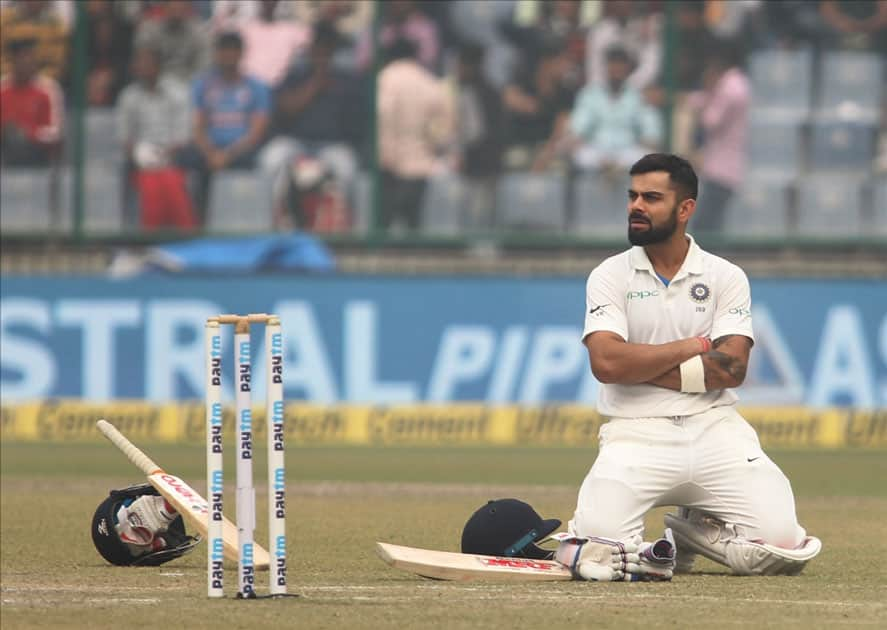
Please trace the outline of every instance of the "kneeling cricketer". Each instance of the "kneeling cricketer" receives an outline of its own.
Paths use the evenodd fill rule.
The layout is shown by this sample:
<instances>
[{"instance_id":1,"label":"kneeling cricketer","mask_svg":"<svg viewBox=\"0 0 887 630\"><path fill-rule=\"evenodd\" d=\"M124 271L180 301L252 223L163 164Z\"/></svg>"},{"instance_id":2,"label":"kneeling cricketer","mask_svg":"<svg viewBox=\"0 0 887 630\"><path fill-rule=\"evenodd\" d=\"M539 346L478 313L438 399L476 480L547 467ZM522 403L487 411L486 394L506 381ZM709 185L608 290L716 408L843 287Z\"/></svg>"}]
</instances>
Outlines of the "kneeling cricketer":
<instances>
[{"instance_id":1,"label":"kneeling cricketer","mask_svg":"<svg viewBox=\"0 0 887 630\"><path fill-rule=\"evenodd\" d=\"M609 581L669 581L681 568L682 554L695 551L731 569L734 573L768 575L799 573L812 556L807 550L790 550L775 548L761 541L723 540L719 529L725 526L710 515L680 508L678 515L666 515L666 524L676 525L679 529L666 528L663 538L646 542L638 535L620 539L576 534L571 525L568 532L554 533L561 525L560 519L543 519L528 503L512 498L489 501L473 513L463 528L460 553L431 550L378 542L376 548L383 561L396 568L433 579L463 581L559 581L566 580ZM749 549L779 560L764 563L765 569L754 571L737 571L736 554L753 557ZM683 522L691 519L689 528ZM684 558L684 571L689 562Z\"/></svg>"}]
</instances>

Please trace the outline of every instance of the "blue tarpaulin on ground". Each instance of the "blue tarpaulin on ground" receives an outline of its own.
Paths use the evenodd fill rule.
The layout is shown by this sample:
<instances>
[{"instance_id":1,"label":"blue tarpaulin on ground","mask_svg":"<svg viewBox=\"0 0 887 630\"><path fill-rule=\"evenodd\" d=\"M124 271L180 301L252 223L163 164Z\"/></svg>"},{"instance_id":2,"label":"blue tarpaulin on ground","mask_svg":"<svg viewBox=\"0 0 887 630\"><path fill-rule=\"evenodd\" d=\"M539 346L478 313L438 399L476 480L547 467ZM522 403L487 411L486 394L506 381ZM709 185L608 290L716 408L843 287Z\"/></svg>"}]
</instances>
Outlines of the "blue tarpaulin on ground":
<instances>
[{"instance_id":1,"label":"blue tarpaulin on ground","mask_svg":"<svg viewBox=\"0 0 887 630\"><path fill-rule=\"evenodd\" d=\"M211 273L243 274L272 271L306 271L315 272L332 271L335 267L334 258L324 243L314 237L304 234L285 234L255 237L233 238L204 238L162 245L153 248L133 267L129 265L126 274L159 272L164 273Z\"/></svg>"}]
</instances>

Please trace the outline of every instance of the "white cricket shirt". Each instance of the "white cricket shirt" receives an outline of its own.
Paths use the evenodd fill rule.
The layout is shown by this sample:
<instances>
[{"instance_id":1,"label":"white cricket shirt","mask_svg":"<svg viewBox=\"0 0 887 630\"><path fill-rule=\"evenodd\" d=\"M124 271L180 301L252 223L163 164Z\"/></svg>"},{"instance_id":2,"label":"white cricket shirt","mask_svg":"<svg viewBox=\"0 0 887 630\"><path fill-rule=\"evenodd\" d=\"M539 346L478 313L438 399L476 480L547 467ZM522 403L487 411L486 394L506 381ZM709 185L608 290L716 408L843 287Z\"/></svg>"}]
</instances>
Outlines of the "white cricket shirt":
<instances>
[{"instance_id":1,"label":"white cricket shirt","mask_svg":"<svg viewBox=\"0 0 887 630\"><path fill-rule=\"evenodd\" d=\"M604 261L589 274L586 290L586 310L583 338L596 331L613 331L629 343L659 344L696 336L714 339L731 334L743 335L753 340L750 288L746 274L737 266L700 248L688 234L690 246L683 264L668 286L659 278L643 248L638 245ZM625 385L601 384L599 391L598 412L615 417L655 417L693 415L717 406L732 404L738 399L731 389L696 393L684 393L648 384Z\"/></svg>"}]
</instances>

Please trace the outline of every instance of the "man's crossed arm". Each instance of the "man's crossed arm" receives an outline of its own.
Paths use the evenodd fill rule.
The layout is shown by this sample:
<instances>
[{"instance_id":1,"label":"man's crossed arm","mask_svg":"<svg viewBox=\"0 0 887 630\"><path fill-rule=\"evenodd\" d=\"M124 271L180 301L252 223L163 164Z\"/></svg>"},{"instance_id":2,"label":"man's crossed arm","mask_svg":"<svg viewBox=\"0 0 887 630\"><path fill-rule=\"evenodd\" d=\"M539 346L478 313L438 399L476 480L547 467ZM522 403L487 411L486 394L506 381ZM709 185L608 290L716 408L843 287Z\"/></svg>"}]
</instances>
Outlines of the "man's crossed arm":
<instances>
[{"instance_id":1,"label":"man's crossed arm","mask_svg":"<svg viewBox=\"0 0 887 630\"><path fill-rule=\"evenodd\" d=\"M745 378L752 343L751 339L742 335L727 335L715 339L710 350L703 352L704 346L699 338L689 338L661 344L636 344L626 342L617 334L605 330L589 334L584 341L589 353L592 371L601 383L630 384L648 383L677 391L681 390L680 363L700 354L702 360L707 391L739 386Z\"/></svg>"},{"instance_id":2,"label":"man's crossed arm","mask_svg":"<svg viewBox=\"0 0 887 630\"><path fill-rule=\"evenodd\" d=\"M742 384L745 378L752 343L750 339L742 335L726 335L713 341L711 350L701 355L705 376L705 387L707 391L736 387ZM677 391L681 391L681 375L679 367L674 367L657 377L646 382Z\"/></svg>"}]
</instances>

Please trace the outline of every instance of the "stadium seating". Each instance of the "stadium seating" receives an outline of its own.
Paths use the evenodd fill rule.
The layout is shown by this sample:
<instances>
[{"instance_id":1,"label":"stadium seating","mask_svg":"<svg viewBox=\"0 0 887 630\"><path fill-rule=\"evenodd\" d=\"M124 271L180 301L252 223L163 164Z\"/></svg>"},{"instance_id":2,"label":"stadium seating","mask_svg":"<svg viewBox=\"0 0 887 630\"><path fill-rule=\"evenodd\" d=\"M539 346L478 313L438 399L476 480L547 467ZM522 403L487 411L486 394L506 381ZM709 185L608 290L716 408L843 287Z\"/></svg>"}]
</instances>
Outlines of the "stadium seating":
<instances>
[{"instance_id":1,"label":"stadium seating","mask_svg":"<svg viewBox=\"0 0 887 630\"><path fill-rule=\"evenodd\" d=\"M881 58L877 54L858 52L828 52L824 55L819 85L818 102L819 113L824 116L873 123L877 121L884 81L883 79L884 69Z\"/></svg>"},{"instance_id":2,"label":"stadium seating","mask_svg":"<svg viewBox=\"0 0 887 630\"><path fill-rule=\"evenodd\" d=\"M755 115L771 119L794 120L807 117L811 109L812 55L810 50L789 51L785 50L764 50L753 53L750 57L749 68L755 102Z\"/></svg>"},{"instance_id":3,"label":"stadium seating","mask_svg":"<svg viewBox=\"0 0 887 630\"><path fill-rule=\"evenodd\" d=\"M271 190L271 184L259 171L239 170L227 170L216 173L212 180L210 195L210 206L207 219L207 229L212 232L243 232L248 233L269 231L273 228Z\"/></svg>"},{"instance_id":4,"label":"stadium seating","mask_svg":"<svg viewBox=\"0 0 887 630\"><path fill-rule=\"evenodd\" d=\"M51 210L51 172L47 169L3 169L0 173L0 187L2 191L2 228L4 232L39 230L71 230L74 223L74 207L72 184L73 171L69 166L58 171L58 207L55 215ZM119 233L123 226L121 211L121 180L118 171L88 162L83 171L83 219L82 228L85 234L92 235Z\"/></svg>"},{"instance_id":5,"label":"stadium seating","mask_svg":"<svg viewBox=\"0 0 887 630\"><path fill-rule=\"evenodd\" d=\"M808 237L835 238L859 236L862 232L862 178L845 176L821 174L809 174L800 179L798 187L797 220L796 230L798 235Z\"/></svg>"},{"instance_id":6,"label":"stadium seating","mask_svg":"<svg viewBox=\"0 0 887 630\"><path fill-rule=\"evenodd\" d=\"M724 228L724 234L731 237L780 238L788 235L789 217L789 188L784 183L767 178L749 178L744 183L743 187L731 201L728 207Z\"/></svg>"},{"instance_id":7,"label":"stadium seating","mask_svg":"<svg viewBox=\"0 0 887 630\"><path fill-rule=\"evenodd\" d=\"M466 191L464 182L458 176L440 176L429 179L423 204L421 226L424 233L439 235L458 235L462 226L462 212L466 202Z\"/></svg>"},{"instance_id":8,"label":"stadium seating","mask_svg":"<svg viewBox=\"0 0 887 630\"><path fill-rule=\"evenodd\" d=\"M50 229L53 223L50 208L50 197L51 173L49 169L31 168L1 168L0 173L0 227L3 233L42 231Z\"/></svg>"},{"instance_id":9,"label":"stadium seating","mask_svg":"<svg viewBox=\"0 0 887 630\"><path fill-rule=\"evenodd\" d=\"M352 206L352 231L356 233L363 234L367 232L371 223L372 215L372 183L371 174L365 171L361 171L354 178L352 185L352 190L350 195Z\"/></svg>"},{"instance_id":10,"label":"stadium seating","mask_svg":"<svg viewBox=\"0 0 887 630\"><path fill-rule=\"evenodd\" d=\"M869 172L874 157L877 133L874 126L864 123L827 120L816 120L811 123L809 162L812 170L821 171L846 171L857 173Z\"/></svg>"},{"instance_id":11,"label":"stadium seating","mask_svg":"<svg viewBox=\"0 0 887 630\"><path fill-rule=\"evenodd\" d=\"M83 118L83 129L86 139L84 149L87 162L100 162L104 164L119 164L123 159L123 147L117 137L117 124L115 118L114 110L110 108L89 108Z\"/></svg>"},{"instance_id":12,"label":"stadium seating","mask_svg":"<svg viewBox=\"0 0 887 630\"><path fill-rule=\"evenodd\" d=\"M749 170L760 177L786 182L800 174L802 166L802 145L801 124L797 122L751 119L749 127L748 152Z\"/></svg>"},{"instance_id":13,"label":"stadium seating","mask_svg":"<svg viewBox=\"0 0 887 630\"><path fill-rule=\"evenodd\" d=\"M884 58L870 52L774 48L753 50L748 57L748 73L752 86L747 149L747 177L742 190L732 199L726 217L725 236L742 238L803 236L843 238L854 235L884 234L887 229L887 183L872 177L887 66ZM618 181L591 173L580 174L508 172L475 196L473 181L455 174L430 178L421 206L421 234L432 236L467 236L493 229L567 233L603 239L625 238L627 179ZM134 234L141 230L135 187L127 186L122 176L125 161L113 107L89 107L82 113L84 190L83 229L86 235L115 233ZM434 20L446 18L440 41L442 59L450 59L461 41L486 47L484 72L498 88L512 76L526 44L502 25L526 26L538 18L545 5L539 0L489 0L473 2L455 2L431 12ZM2 227L5 233L71 228L74 205L72 183L77 118L69 113L57 185L58 205L52 212L48 171L37 169L8 169L2 172ZM224 233L268 231L274 229L270 185L261 172L233 170L216 175L210 193L206 230ZM368 234L372 221L372 173L361 172L349 191L355 235ZM443 63L436 67L452 82L453 64ZM349 49L342 60L354 64L354 48ZM509 168L528 168L528 162L507 162ZM512 139L502 138L507 147Z\"/></svg>"},{"instance_id":14,"label":"stadium seating","mask_svg":"<svg viewBox=\"0 0 887 630\"><path fill-rule=\"evenodd\" d=\"M563 175L549 173L543 174L520 172L511 172L502 176L498 184L496 206L499 225L506 228L525 228L560 231L566 226L566 215L565 184Z\"/></svg>"},{"instance_id":15,"label":"stadium seating","mask_svg":"<svg viewBox=\"0 0 887 630\"><path fill-rule=\"evenodd\" d=\"M121 206L122 192L122 180L118 169L94 162L87 162L84 172L83 196L84 202L83 229L86 234L108 234L120 232L123 226L123 215ZM65 169L64 181L66 188L70 186L69 182L72 175L70 169ZM73 213L73 200L64 209L65 214Z\"/></svg>"},{"instance_id":16,"label":"stadium seating","mask_svg":"<svg viewBox=\"0 0 887 630\"><path fill-rule=\"evenodd\" d=\"M599 237L624 237L627 230L627 190L629 186L628 178L620 178L615 181L597 174L583 174L578 177L573 186L573 228L577 234Z\"/></svg>"},{"instance_id":17,"label":"stadium seating","mask_svg":"<svg viewBox=\"0 0 887 630\"><path fill-rule=\"evenodd\" d=\"M873 230L870 232L875 235L887 237L887 177L880 177L874 181L872 186L873 212Z\"/></svg>"},{"instance_id":18,"label":"stadium seating","mask_svg":"<svg viewBox=\"0 0 887 630\"><path fill-rule=\"evenodd\" d=\"M422 217L421 221L422 231L431 235L458 235L462 227L462 213L465 207L466 184L457 176L440 176L429 180L422 206ZM372 221L372 178L369 172L361 172L355 177L351 194L353 211L353 232L360 234L366 233L369 229Z\"/></svg>"}]
</instances>

